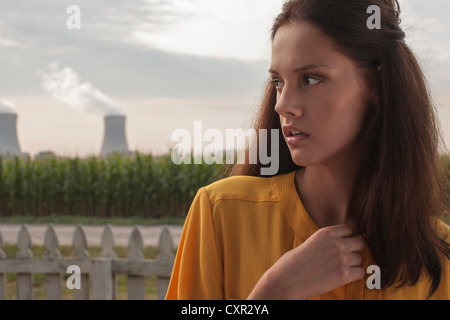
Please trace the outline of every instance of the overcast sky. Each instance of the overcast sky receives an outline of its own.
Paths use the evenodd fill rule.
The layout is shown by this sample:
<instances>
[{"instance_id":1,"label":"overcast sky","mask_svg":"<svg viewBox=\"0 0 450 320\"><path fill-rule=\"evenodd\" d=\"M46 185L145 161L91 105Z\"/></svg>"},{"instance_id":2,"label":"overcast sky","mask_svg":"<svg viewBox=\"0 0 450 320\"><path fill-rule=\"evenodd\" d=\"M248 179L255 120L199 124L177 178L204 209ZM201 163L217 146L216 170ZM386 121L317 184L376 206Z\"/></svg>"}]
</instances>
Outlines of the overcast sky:
<instances>
[{"instance_id":1,"label":"overcast sky","mask_svg":"<svg viewBox=\"0 0 450 320\"><path fill-rule=\"evenodd\" d=\"M244 128L248 126L257 107L267 75L270 57L269 31L273 20L281 8L283 0L79 0L1 0L0 5L0 78L0 97L5 102L0 104L14 109L18 115L17 129L20 149L33 155L41 151L51 151L63 155L83 155L96 154L100 151L103 131L103 113L121 113L127 116L127 136L130 148L143 152L161 153L168 150L171 134L175 129L184 128L193 131L194 120L202 120L205 128ZM431 85L439 108L440 118L449 146L450 92L450 1L434 0L401 0L403 25L407 35L407 41L417 54ZM75 4L80 8L81 30L69 30L66 25L68 6Z\"/></svg>"}]
</instances>

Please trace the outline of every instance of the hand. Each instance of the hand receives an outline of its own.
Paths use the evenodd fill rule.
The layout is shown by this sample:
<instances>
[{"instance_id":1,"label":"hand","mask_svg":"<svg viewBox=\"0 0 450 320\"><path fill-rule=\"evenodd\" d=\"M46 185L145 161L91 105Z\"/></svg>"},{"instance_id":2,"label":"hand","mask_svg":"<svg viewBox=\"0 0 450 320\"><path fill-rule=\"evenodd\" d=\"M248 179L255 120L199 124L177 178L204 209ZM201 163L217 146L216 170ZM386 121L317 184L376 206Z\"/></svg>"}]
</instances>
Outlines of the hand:
<instances>
[{"instance_id":1,"label":"hand","mask_svg":"<svg viewBox=\"0 0 450 320\"><path fill-rule=\"evenodd\" d=\"M363 241L356 237L350 237L353 231L346 225L337 225L320 229L299 246L285 253L261 278L247 299L277 299L281 300L296 299L304 299L320 295L364 277L365 273L361 265L362 259L359 253L364 247Z\"/></svg>"}]
</instances>

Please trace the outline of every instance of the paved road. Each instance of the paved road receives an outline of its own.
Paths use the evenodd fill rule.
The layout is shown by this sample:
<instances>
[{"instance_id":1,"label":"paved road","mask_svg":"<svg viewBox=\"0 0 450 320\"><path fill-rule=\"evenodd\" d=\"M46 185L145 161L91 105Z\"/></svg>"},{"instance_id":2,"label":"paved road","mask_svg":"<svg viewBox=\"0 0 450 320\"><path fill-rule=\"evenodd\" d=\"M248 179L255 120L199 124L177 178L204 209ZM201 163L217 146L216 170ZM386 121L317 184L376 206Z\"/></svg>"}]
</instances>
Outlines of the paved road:
<instances>
[{"instance_id":1,"label":"paved road","mask_svg":"<svg viewBox=\"0 0 450 320\"><path fill-rule=\"evenodd\" d=\"M152 245L156 246L158 244L159 236L163 226L145 226L137 225L138 228L143 238L144 246ZM54 228L59 241L60 245L72 245L72 241L73 233L75 229L76 225L60 224L53 224ZM0 225L0 230L4 243L16 244L18 235L21 225L19 224L8 224L4 223ZM100 245L101 236L105 226L82 225L85 232L88 246ZM128 242L133 226L123 226L111 225L111 227L114 237L115 244L127 246ZM47 224L25 224L30 234L32 243L38 245L42 245L44 241L44 237L47 226ZM174 241L174 247L178 246L179 241L181 234L182 226L175 226L169 225L168 227Z\"/></svg>"}]
</instances>

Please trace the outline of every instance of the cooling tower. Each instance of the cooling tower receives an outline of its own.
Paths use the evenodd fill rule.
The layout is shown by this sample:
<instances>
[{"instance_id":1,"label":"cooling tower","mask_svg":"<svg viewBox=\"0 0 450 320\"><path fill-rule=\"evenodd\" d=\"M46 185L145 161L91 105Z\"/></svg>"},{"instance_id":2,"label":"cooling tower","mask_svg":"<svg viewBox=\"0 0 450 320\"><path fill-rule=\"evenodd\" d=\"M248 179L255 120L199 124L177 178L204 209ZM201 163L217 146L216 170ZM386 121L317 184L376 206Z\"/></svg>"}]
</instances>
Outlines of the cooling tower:
<instances>
[{"instance_id":1,"label":"cooling tower","mask_svg":"<svg viewBox=\"0 0 450 320\"><path fill-rule=\"evenodd\" d=\"M122 115L105 115L104 118L104 134L103 141L101 149L101 156L105 156L114 152L125 153L129 152L127 140L125 132L125 125L126 117Z\"/></svg>"},{"instance_id":2,"label":"cooling tower","mask_svg":"<svg viewBox=\"0 0 450 320\"><path fill-rule=\"evenodd\" d=\"M0 153L3 154L17 155L21 155L21 153L18 142L16 126L17 122L17 114L13 113L8 113L0 112Z\"/></svg>"}]
</instances>

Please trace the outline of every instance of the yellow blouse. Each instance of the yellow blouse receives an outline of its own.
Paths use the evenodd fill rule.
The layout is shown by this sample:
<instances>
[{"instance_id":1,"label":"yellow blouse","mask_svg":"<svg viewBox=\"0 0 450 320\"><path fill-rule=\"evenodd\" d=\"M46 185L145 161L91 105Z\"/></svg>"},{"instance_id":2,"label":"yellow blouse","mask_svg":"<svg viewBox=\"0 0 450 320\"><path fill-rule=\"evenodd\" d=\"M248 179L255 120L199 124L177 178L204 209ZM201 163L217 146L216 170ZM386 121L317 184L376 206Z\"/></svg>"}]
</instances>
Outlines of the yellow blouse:
<instances>
[{"instance_id":1,"label":"yellow blouse","mask_svg":"<svg viewBox=\"0 0 450 320\"><path fill-rule=\"evenodd\" d=\"M295 189L294 172L272 177L233 176L220 180L199 189L192 203L183 229L167 294L165 299L200 300L246 299L264 272L274 264L283 254L301 244L319 229L306 212ZM365 278L348 284L313 299L425 299L429 289L429 283L425 275L414 287L403 287L397 290L390 288L380 290L367 288L366 282L372 273L368 273ZM444 263L440 286L431 298L449 300L450 268L448 259ZM362 266L365 270L373 264L367 244L361 253L363 259ZM442 221L442 226L449 242L449 227Z\"/></svg>"}]
</instances>

